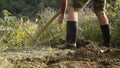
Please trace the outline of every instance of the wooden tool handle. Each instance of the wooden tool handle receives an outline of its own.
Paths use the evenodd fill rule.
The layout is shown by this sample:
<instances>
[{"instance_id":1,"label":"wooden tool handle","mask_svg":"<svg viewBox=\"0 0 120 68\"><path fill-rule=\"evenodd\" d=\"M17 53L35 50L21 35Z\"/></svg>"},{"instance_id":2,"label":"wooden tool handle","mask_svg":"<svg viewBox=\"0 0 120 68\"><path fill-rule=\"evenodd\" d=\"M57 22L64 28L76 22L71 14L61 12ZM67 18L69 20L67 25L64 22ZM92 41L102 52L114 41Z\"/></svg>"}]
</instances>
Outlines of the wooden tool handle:
<instances>
[{"instance_id":1,"label":"wooden tool handle","mask_svg":"<svg viewBox=\"0 0 120 68\"><path fill-rule=\"evenodd\" d=\"M41 33L42 35L42 33L49 25L49 24L53 22L53 20L57 19L56 18L60 13L60 11L58 12L46 23L41 30L37 32L37 33L33 39L34 43L35 43L40 35Z\"/></svg>"}]
</instances>

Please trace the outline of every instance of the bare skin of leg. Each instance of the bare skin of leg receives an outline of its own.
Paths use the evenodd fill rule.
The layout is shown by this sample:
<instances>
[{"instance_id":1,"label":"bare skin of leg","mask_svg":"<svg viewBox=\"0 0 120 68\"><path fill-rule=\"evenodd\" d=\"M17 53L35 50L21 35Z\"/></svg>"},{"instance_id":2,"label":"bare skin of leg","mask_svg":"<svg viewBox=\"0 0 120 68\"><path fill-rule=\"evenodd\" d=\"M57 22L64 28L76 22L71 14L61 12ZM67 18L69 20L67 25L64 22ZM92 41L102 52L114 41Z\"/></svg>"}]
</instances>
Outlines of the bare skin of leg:
<instances>
[{"instance_id":1,"label":"bare skin of leg","mask_svg":"<svg viewBox=\"0 0 120 68\"><path fill-rule=\"evenodd\" d=\"M73 8L72 7L68 7L67 11L68 9L68 15L67 20L70 21L77 21L78 23L78 11L77 11ZM105 13L106 12L102 12L98 13L95 13L97 17L100 24L101 25L108 25L109 23L108 19Z\"/></svg>"},{"instance_id":2,"label":"bare skin of leg","mask_svg":"<svg viewBox=\"0 0 120 68\"><path fill-rule=\"evenodd\" d=\"M67 7L69 8L66 10L68 10L68 14L67 21L77 21L78 23L78 11L71 7ZM109 23L108 19L105 13L106 12L98 12L100 13L95 13L97 17L100 24L101 25L108 25Z\"/></svg>"},{"instance_id":3,"label":"bare skin of leg","mask_svg":"<svg viewBox=\"0 0 120 68\"><path fill-rule=\"evenodd\" d=\"M78 11L71 7L68 7L67 10L68 16L67 17L67 21L74 21L78 22Z\"/></svg>"},{"instance_id":4,"label":"bare skin of leg","mask_svg":"<svg viewBox=\"0 0 120 68\"><path fill-rule=\"evenodd\" d=\"M99 13L95 13L99 21L100 25L108 25L109 23L108 19L105 13L106 12L101 12Z\"/></svg>"}]
</instances>

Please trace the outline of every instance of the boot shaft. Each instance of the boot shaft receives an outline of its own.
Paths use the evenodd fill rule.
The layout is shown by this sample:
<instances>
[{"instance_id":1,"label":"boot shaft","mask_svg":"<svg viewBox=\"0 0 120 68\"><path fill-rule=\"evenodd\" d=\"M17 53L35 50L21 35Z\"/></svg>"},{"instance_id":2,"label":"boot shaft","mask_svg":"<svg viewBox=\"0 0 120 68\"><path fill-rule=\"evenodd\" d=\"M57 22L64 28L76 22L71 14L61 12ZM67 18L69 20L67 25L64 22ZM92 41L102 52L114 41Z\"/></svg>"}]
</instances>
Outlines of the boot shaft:
<instances>
[{"instance_id":1,"label":"boot shaft","mask_svg":"<svg viewBox=\"0 0 120 68\"><path fill-rule=\"evenodd\" d=\"M78 24L76 21L67 21L66 30L66 45L76 45L77 34L77 30Z\"/></svg>"},{"instance_id":2,"label":"boot shaft","mask_svg":"<svg viewBox=\"0 0 120 68\"><path fill-rule=\"evenodd\" d=\"M109 25L101 25L101 29L103 37L104 42L109 44L110 42L110 32Z\"/></svg>"}]
</instances>

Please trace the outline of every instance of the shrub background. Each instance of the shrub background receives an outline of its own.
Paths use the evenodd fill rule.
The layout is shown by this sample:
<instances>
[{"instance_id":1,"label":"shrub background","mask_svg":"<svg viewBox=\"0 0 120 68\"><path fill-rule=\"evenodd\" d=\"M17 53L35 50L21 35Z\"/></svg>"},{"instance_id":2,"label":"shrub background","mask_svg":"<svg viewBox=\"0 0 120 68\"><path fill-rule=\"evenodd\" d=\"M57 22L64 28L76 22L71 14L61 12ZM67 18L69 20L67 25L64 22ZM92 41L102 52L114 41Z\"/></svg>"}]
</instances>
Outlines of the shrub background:
<instances>
[{"instance_id":1,"label":"shrub background","mask_svg":"<svg viewBox=\"0 0 120 68\"><path fill-rule=\"evenodd\" d=\"M24 26L26 29L31 35L34 36L36 32L42 28L49 19L58 11L56 10L55 5L54 8L51 8L52 6L50 6L48 7L48 6L46 6L47 8L43 7L42 9L40 8L36 10L36 9L34 11L37 11L37 12L33 12L33 14L35 13L36 15L34 15L34 16L31 13L27 12L27 11L32 11L29 9L30 8L30 6L33 6L29 4L30 3L26 4L25 2L28 2L28 0L21 0L20 2L19 0L8 0L6 1L6 0L1 0L0 5L3 5L3 6L0 6L1 8L0 8L0 12L1 12L1 18L0 18L0 44L1 44L1 46L9 46L9 47L24 47L25 45L29 43L29 39L30 39L29 35L26 33L26 31L24 30ZM94 41L97 42L102 40L102 35L101 32L97 18L96 17L91 8L91 9L87 7L87 8L85 8L82 12L81 11L79 11L79 27L78 27L78 39L86 39L86 40L91 40L91 41ZM120 45L120 0L117 0L113 2L110 2L110 3L108 2L108 4L106 5L107 7L106 13L108 17L110 22L110 27L111 27L111 35L113 36L111 37L111 44L112 44L112 46L118 47ZM48 41L50 41L50 40L59 41L59 39L64 39L65 40L66 26L65 27L66 23L63 24L61 27L60 25L57 23L57 19L55 21L53 21L54 22L49 25L49 27L43 32L42 35L39 36L39 42L42 43L44 42L48 43L48 44L45 45L49 45ZM19 5L19 7L16 7L17 9L16 9L17 11L21 11L21 12L19 12L18 13L15 10L13 10L14 9L13 7L10 8L10 6L9 7L8 6L5 6L3 4L18 4L16 5L17 6ZM46 0L39 0L40 2L38 2L38 0L34 0L35 3L43 3L44 2L46 3L46 2L49 2L50 0L49 1L46 1ZM20 7L21 5L19 3L22 3L23 4L26 5L26 7L24 8L23 7ZM18 16L19 14L24 14L24 13L22 13L22 12L25 12L25 16ZM31 18L25 17L30 15L31 16L32 15L33 16L33 19L30 19ZM18 9L22 9L22 10L24 9L27 8L26 11L22 11ZM55 4L57 2L53 0ZM29 8L28 8L28 6L27 6L29 4ZM31 9L33 9L33 7L31 7ZM112 4L111 3L114 3L114 5ZM26 13L29 13L26 15ZM7 18L5 19L6 16ZM30 2L32 2L32 0ZM41 7L41 5L39 5ZM34 4L37 5L37 4ZM15 8L15 5L14 5ZM14 16L15 15L15 17Z\"/></svg>"}]
</instances>

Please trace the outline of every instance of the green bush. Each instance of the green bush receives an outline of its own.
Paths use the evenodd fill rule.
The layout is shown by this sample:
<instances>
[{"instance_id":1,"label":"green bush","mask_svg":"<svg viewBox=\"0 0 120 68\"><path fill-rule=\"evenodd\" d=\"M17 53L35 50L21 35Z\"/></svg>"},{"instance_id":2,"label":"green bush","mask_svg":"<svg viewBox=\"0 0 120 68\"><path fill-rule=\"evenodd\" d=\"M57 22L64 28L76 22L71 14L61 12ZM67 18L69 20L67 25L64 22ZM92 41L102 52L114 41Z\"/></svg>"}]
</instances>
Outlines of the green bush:
<instances>
[{"instance_id":1,"label":"green bush","mask_svg":"<svg viewBox=\"0 0 120 68\"><path fill-rule=\"evenodd\" d=\"M5 32L4 35L0 36L1 37L0 44L9 46L10 47L22 47L29 43L30 41L28 40L32 38L30 36L31 34L34 37L37 32L40 31L47 22L56 12L54 9L50 8L45 8L47 9L41 10L37 15L39 16L35 18L36 19L32 21L28 19L28 20L21 18L13 18L12 15L9 21L6 21L7 23L8 24L4 26L0 26L4 31ZM82 11L79 11L79 15L78 32L78 39L85 39L94 41L98 41L102 40L102 36L101 31L99 26L98 21L94 13L88 9L86 7L86 9L81 12ZM45 42L48 43L47 45L49 45L48 40L49 41L52 40L56 40L63 39L65 40L66 27L66 22L64 22L64 24L62 26L58 24L57 19L53 21L47 28L38 38L39 44L41 41L41 43ZM114 12L111 8L111 5L109 6L107 11L106 12L108 17L110 21L111 27L111 36L112 34L111 42L112 44L117 46L120 45L120 39L119 35L120 29L120 19L119 21L120 16L119 14L120 12L118 10L120 9L119 4L117 4L115 5L118 7L114 8ZM0 20L2 23L6 22L1 18ZM30 35L28 33L29 31ZM27 32L25 31L27 30Z\"/></svg>"},{"instance_id":2,"label":"green bush","mask_svg":"<svg viewBox=\"0 0 120 68\"><path fill-rule=\"evenodd\" d=\"M111 37L112 35L111 39L111 44L112 42L113 46L115 46L115 47L120 45L120 10L119 12L120 8L120 0L116 0L115 4L112 6L110 3L109 5L107 13L109 20L111 24Z\"/></svg>"},{"instance_id":3,"label":"green bush","mask_svg":"<svg viewBox=\"0 0 120 68\"><path fill-rule=\"evenodd\" d=\"M39 42L40 40L41 42L43 41L46 42L44 41L56 40L61 39L65 39L65 23L61 26L58 24L57 19L53 21L41 35L39 38ZM37 30L42 30L40 29L44 27L43 26L48 22L48 19L49 21L51 17L55 15L56 11L54 9L50 8L47 8L43 10L39 13L39 15L41 18L39 21L38 27L39 29Z\"/></svg>"},{"instance_id":4,"label":"green bush","mask_svg":"<svg viewBox=\"0 0 120 68\"><path fill-rule=\"evenodd\" d=\"M85 9L85 10L81 12L80 10L79 13L79 17L78 30L78 38L81 39L85 39L95 41L100 41L102 38L101 34L102 36L101 32L97 18L95 14L89 9Z\"/></svg>"},{"instance_id":5,"label":"green bush","mask_svg":"<svg viewBox=\"0 0 120 68\"><path fill-rule=\"evenodd\" d=\"M32 38L31 39L30 34L33 38L35 36L37 32L41 30L46 23L56 12L55 10L54 12L54 10L50 8L45 8L47 9L43 10L38 14L41 18L42 19L35 18L39 20L38 21L34 20L36 21L25 20L22 18L18 18L20 19L10 17L10 20L5 22L8 24L1 29L4 29L5 33L4 34L1 38L1 39L0 43L10 47L24 47L25 45L29 45L30 41ZM52 39L56 40L62 38L66 38L62 36L66 35L64 34L65 32L65 25L64 27L65 23L63 26L59 26L59 23L58 25L57 20L55 20L54 22L53 20L53 24L52 22L47 29L39 36L38 41L41 42L46 42L52 40Z\"/></svg>"}]
</instances>

